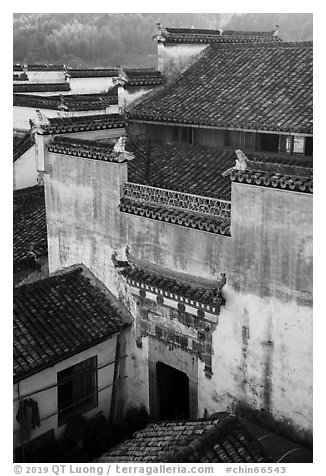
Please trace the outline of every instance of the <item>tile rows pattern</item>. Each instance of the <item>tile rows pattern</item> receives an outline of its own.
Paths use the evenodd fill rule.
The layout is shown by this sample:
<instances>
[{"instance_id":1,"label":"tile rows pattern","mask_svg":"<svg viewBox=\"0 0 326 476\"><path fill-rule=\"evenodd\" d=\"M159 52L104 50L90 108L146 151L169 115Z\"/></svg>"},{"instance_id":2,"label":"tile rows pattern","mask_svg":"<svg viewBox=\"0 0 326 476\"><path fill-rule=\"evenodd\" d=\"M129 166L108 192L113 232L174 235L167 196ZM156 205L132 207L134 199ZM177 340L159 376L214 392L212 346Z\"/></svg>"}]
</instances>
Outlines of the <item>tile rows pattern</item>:
<instances>
[{"instance_id":1,"label":"tile rows pattern","mask_svg":"<svg viewBox=\"0 0 326 476\"><path fill-rule=\"evenodd\" d=\"M222 172L235 164L234 150L218 150L210 149L200 146L181 143L167 144L151 141L141 140L127 144L127 149L133 152L136 158L128 164L128 181L139 184L186 193L223 200L230 200L231 194L230 180L222 176Z\"/></svg>"},{"instance_id":2,"label":"tile rows pattern","mask_svg":"<svg viewBox=\"0 0 326 476\"><path fill-rule=\"evenodd\" d=\"M73 78L79 78L100 77L115 77L118 75L116 69L103 68L85 69L73 69L67 68L66 71L67 75L68 75Z\"/></svg>"},{"instance_id":3,"label":"tile rows pattern","mask_svg":"<svg viewBox=\"0 0 326 476\"><path fill-rule=\"evenodd\" d=\"M81 266L75 266L66 271L52 277L15 288L14 293L14 377L19 380L85 349L97 344L120 330L126 325L106 293L94 284Z\"/></svg>"},{"instance_id":4,"label":"tile rows pattern","mask_svg":"<svg viewBox=\"0 0 326 476\"><path fill-rule=\"evenodd\" d=\"M232 45L216 45L208 47L204 54L175 81L135 107L129 113L129 119L180 124L194 124L204 126L214 126L218 128L245 128L253 130L264 130L290 132L312 133L312 43L291 43Z\"/></svg>"},{"instance_id":5,"label":"tile rows pattern","mask_svg":"<svg viewBox=\"0 0 326 476\"><path fill-rule=\"evenodd\" d=\"M95 460L100 463L119 462L138 462L149 463L153 462L180 463L258 463L271 461L263 448L251 435L236 417L229 416L222 419L178 421L163 422L148 425L145 429L135 433L132 439L127 440Z\"/></svg>"},{"instance_id":6,"label":"tile rows pattern","mask_svg":"<svg viewBox=\"0 0 326 476\"><path fill-rule=\"evenodd\" d=\"M51 92L70 91L70 87L69 83L63 82L61 83L40 83L18 84L14 84L13 87L13 93L32 92L30 93L37 92Z\"/></svg>"},{"instance_id":7,"label":"tile rows pattern","mask_svg":"<svg viewBox=\"0 0 326 476\"><path fill-rule=\"evenodd\" d=\"M113 143L106 142L105 144L98 141L93 141L64 137L59 137L57 136L49 142L46 146L49 152L59 154L76 156L77 157L121 163L133 157L129 152L122 153L113 151Z\"/></svg>"},{"instance_id":8,"label":"tile rows pattern","mask_svg":"<svg viewBox=\"0 0 326 476\"><path fill-rule=\"evenodd\" d=\"M126 277L127 281L137 286L144 287L144 285L151 288L159 289L162 293L171 293L174 297L177 296L185 298L193 303L202 303L218 309L223 301L220 291L222 284L219 280L205 280L205 279L176 272L169 269L160 267L135 258L128 254L129 264L125 264L120 270L121 274Z\"/></svg>"},{"instance_id":9,"label":"tile rows pattern","mask_svg":"<svg viewBox=\"0 0 326 476\"><path fill-rule=\"evenodd\" d=\"M142 86L157 85L161 85L165 83L165 79L161 72L149 69L137 70L129 70L125 70L128 78L127 86Z\"/></svg>"},{"instance_id":10,"label":"tile rows pattern","mask_svg":"<svg viewBox=\"0 0 326 476\"><path fill-rule=\"evenodd\" d=\"M22 269L31 259L30 252L31 244L34 252L37 256L43 256L47 254L48 245L47 242L47 236L46 217L44 191L42 187L35 186L29 189L25 189L21 191L14 191L13 229L13 254L14 272Z\"/></svg>"},{"instance_id":11,"label":"tile rows pattern","mask_svg":"<svg viewBox=\"0 0 326 476\"><path fill-rule=\"evenodd\" d=\"M80 116L68 118L49 118L49 125L42 125L42 128L45 134L55 134L99 130L119 128L124 128L126 124L124 117L119 114L100 114L102 115L88 116Z\"/></svg>"},{"instance_id":12,"label":"tile rows pattern","mask_svg":"<svg viewBox=\"0 0 326 476\"><path fill-rule=\"evenodd\" d=\"M243 43L247 42L262 43L267 43L281 41L279 37L274 36L274 31L267 32L251 31L214 30L206 29L171 28L164 28L163 36L166 44L173 43L202 43L206 44L215 43Z\"/></svg>"},{"instance_id":13,"label":"tile rows pattern","mask_svg":"<svg viewBox=\"0 0 326 476\"><path fill-rule=\"evenodd\" d=\"M29 133L28 133L23 137L17 137L13 136L13 161L15 162L22 155L34 145L34 142L31 137Z\"/></svg>"},{"instance_id":14,"label":"tile rows pattern","mask_svg":"<svg viewBox=\"0 0 326 476\"><path fill-rule=\"evenodd\" d=\"M74 111L101 110L118 103L118 98L117 94L112 94L109 93L105 94L75 95L51 96L40 96L25 94L14 94L13 99L13 105L15 106L58 110L63 104L68 110Z\"/></svg>"},{"instance_id":15,"label":"tile rows pattern","mask_svg":"<svg viewBox=\"0 0 326 476\"><path fill-rule=\"evenodd\" d=\"M294 159L292 159L292 165L279 163L271 163L261 162L257 160L246 160L247 168L244 170L239 170L231 168L222 174L225 176L229 176L232 181L240 182L267 187L309 193L313 193L313 174L312 163L309 163L310 167L302 166L303 165L308 165L302 160L297 163L302 165L295 165Z\"/></svg>"},{"instance_id":16,"label":"tile rows pattern","mask_svg":"<svg viewBox=\"0 0 326 476\"><path fill-rule=\"evenodd\" d=\"M34 71L64 71L66 67L65 66L65 65L45 64L29 64L27 65L26 66L27 70Z\"/></svg>"}]
</instances>

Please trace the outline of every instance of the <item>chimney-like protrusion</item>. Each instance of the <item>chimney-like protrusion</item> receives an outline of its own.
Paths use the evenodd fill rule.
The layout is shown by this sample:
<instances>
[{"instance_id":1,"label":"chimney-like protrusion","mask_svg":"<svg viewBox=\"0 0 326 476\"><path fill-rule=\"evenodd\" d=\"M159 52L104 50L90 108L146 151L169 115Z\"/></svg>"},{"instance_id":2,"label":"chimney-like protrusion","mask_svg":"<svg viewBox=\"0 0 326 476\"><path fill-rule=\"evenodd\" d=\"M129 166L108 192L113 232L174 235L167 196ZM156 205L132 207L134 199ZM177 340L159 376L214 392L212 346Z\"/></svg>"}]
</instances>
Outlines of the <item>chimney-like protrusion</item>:
<instances>
[{"instance_id":1,"label":"chimney-like protrusion","mask_svg":"<svg viewBox=\"0 0 326 476\"><path fill-rule=\"evenodd\" d=\"M275 28L273 35L273 37L278 37L279 33L279 25L276 25Z\"/></svg>"},{"instance_id":2,"label":"chimney-like protrusion","mask_svg":"<svg viewBox=\"0 0 326 476\"><path fill-rule=\"evenodd\" d=\"M219 33L221 37L222 35L224 30L220 28L219 27Z\"/></svg>"},{"instance_id":3,"label":"chimney-like protrusion","mask_svg":"<svg viewBox=\"0 0 326 476\"><path fill-rule=\"evenodd\" d=\"M124 70L122 66L119 65L117 66L118 70L118 76L115 78L113 78L113 84L117 86L118 86L118 110L120 114L123 114L125 110L126 103L124 86L129 80L127 75Z\"/></svg>"}]
</instances>

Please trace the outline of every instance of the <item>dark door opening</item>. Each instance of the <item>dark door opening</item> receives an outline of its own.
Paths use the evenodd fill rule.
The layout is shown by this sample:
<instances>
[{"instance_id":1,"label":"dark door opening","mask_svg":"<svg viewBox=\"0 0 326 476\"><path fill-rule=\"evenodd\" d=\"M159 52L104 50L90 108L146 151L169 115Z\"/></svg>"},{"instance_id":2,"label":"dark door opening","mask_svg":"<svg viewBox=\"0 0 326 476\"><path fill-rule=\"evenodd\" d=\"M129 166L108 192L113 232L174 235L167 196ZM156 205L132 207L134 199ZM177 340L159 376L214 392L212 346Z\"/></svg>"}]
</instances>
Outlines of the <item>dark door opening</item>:
<instances>
[{"instance_id":1,"label":"dark door opening","mask_svg":"<svg viewBox=\"0 0 326 476\"><path fill-rule=\"evenodd\" d=\"M156 367L157 382L158 418L160 420L177 420L189 418L189 379L185 373L178 370L161 362L157 362Z\"/></svg>"}]
</instances>

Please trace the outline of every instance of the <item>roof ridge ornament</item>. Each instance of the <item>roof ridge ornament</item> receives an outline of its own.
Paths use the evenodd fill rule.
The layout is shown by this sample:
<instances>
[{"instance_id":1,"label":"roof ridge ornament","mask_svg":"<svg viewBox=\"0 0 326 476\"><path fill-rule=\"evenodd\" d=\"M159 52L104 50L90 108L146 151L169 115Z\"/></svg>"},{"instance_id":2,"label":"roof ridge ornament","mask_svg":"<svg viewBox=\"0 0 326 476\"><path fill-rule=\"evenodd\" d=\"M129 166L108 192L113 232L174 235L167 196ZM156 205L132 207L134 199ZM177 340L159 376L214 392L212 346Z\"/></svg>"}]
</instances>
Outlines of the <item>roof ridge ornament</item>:
<instances>
[{"instance_id":1,"label":"roof ridge ornament","mask_svg":"<svg viewBox=\"0 0 326 476\"><path fill-rule=\"evenodd\" d=\"M159 42L165 42L167 37L169 36L169 34L168 32L162 24L158 21L157 20L156 25L158 30L158 34L154 35L152 38L152 40L156 40Z\"/></svg>"},{"instance_id":2,"label":"roof ridge ornament","mask_svg":"<svg viewBox=\"0 0 326 476\"><path fill-rule=\"evenodd\" d=\"M50 125L50 122L48 118L38 109L36 111L36 117L34 118L35 119L30 121L31 128L33 127L31 126L39 127L46 126Z\"/></svg>"},{"instance_id":3,"label":"roof ridge ornament","mask_svg":"<svg viewBox=\"0 0 326 476\"><path fill-rule=\"evenodd\" d=\"M247 169L247 162L248 158L247 157L242 150L238 149L235 152L237 157L235 165L233 168L236 170L242 171Z\"/></svg>"},{"instance_id":4,"label":"roof ridge ornament","mask_svg":"<svg viewBox=\"0 0 326 476\"><path fill-rule=\"evenodd\" d=\"M60 102L58 106L58 110L63 111L69 111L69 108L65 101L63 96L60 93Z\"/></svg>"},{"instance_id":5,"label":"roof ridge ornament","mask_svg":"<svg viewBox=\"0 0 326 476\"><path fill-rule=\"evenodd\" d=\"M112 80L113 84L119 86L123 86L130 81L127 74L123 68L123 67L119 65L117 66L118 70L118 76Z\"/></svg>"},{"instance_id":6,"label":"roof ridge ornament","mask_svg":"<svg viewBox=\"0 0 326 476\"><path fill-rule=\"evenodd\" d=\"M120 137L115 144L113 149L115 152L122 153L126 152L125 148L126 144L127 138L126 136L120 136Z\"/></svg>"},{"instance_id":7,"label":"roof ridge ornament","mask_svg":"<svg viewBox=\"0 0 326 476\"><path fill-rule=\"evenodd\" d=\"M273 37L278 37L279 35L279 25L275 25L275 29L273 35Z\"/></svg>"}]
</instances>

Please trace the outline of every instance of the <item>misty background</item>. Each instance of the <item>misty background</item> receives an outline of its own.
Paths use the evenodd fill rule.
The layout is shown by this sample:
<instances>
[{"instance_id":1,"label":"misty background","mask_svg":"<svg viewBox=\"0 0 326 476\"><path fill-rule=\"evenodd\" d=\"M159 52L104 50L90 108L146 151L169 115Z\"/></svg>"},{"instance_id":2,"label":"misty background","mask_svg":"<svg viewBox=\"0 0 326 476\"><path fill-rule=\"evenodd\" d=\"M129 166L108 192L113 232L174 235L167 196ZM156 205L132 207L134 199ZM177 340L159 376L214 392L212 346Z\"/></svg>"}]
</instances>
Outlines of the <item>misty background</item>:
<instances>
[{"instance_id":1,"label":"misty background","mask_svg":"<svg viewBox=\"0 0 326 476\"><path fill-rule=\"evenodd\" d=\"M155 67L157 63L157 44L152 40L152 36L157 33L156 24L157 20L167 27L201 28L262 31L270 31L275 29L275 24L280 25L279 34L284 41L305 41L313 39L312 13L246 13L242 14L196 13L64 13L15 13L13 17L13 57L14 63L44 63L65 64L73 68L102 66L107 67L115 67L119 65L131 67Z\"/></svg>"}]
</instances>

